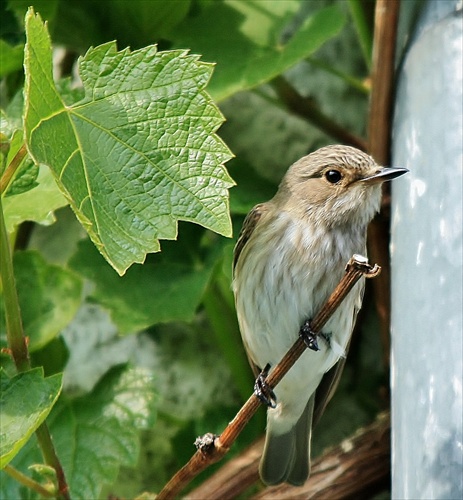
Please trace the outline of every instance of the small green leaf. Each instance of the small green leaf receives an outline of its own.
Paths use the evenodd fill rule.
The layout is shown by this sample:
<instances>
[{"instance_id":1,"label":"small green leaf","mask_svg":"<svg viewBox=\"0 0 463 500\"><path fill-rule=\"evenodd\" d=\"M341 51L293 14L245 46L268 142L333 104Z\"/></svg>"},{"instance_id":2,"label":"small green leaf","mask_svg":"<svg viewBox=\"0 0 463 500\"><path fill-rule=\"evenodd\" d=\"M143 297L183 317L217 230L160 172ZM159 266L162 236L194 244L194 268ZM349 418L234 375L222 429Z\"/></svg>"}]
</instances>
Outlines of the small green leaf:
<instances>
[{"instance_id":1,"label":"small green leaf","mask_svg":"<svg viewBox=\"0 0 463 500\"><path fill-rule=\"evenodd\" d=\"M115 43L109 43L89 50L79 63L79 70L85 90L85 99L71 107L65 106L54 85L52 78L51 51L48 33L40 18L30 10L26 17L26 117L25 122L26 142L35 160L50 166L77 216L104 257L122 275L133 262L143 262L147 253L160 250L159 239L176 239L178 220L192 221L226 236L232 234L228 206L228 189L234 184L223 165L232 154L215 133L224 119L204 89L212 72L212 65L203 63L183 50L158 52L154 45L132 52L127 49L117 52Z\"/></svg>"},{"instance_id":2,"label":"small green leaf","mask_svg":"<svg viewBox=\"0 0 463 500\"><path fill-rule=\"evenodd\" d=\"M120 466L135 466L139 451L139 430L151 425L154 417L155 402L152 377L143 369L129 369L120 366L113 369L106 375L89 395L60 404L50 417L50 429L70 487L72 499L84 499L97 498L101 489L104 484L112 484L116 478Z\"/></svg>"},{"instance_id":3,"label":"small green leaf","mask_svg":"<svg viewBox=\"0 0 463 500\"><path fill-rule=\"evenodd\" d=\"M92 392L91 399L91 405L99 406L104 408L103 415L108 418L113 417L117 418L120 422L130 424L131 427L137 429L145 429L153 425L155 416L154 407L156 400L154 392L153 379L147 370L139 367L135 368L121 365L111 369L97 385Z\"/></svg>"},{"instance_id":4,"label":"small green leaf","mask_svg":"<svg viewBox=\"0 0 463 500\"><path fill-rule=\"evenodd\" d=\"M345 17L340 7L336 5L321 9L305 19L289 39L285 39L285 30L302 4L302 0L287 0L283 3L272 0L251 0L244 2L237 0L227 0L222 2L216 2L198 16L185 20L176 27L172 36L177 47L191 47L206 59L217 63L217 67L208 89L215 100L222 100L239 91L251 88L268 81L310 55L325 42L339 33L345 21Z\"/></svg>"},{"instance_id":5,"label":"small green leaf","mask_svg":"<svg viewBox=\"0 0 463 500\"><path fill-rule=\"evenodd\" d=\"M47 344L71 321L81 303L82 297L82 282L75 274L58 266L48 264L38 252L34 251L15 252L14 259L14 268L24 330L29 339L29 349L33 351ZM0 326L0 332L4 333L6 327L3 322ZM3 309L3 296L0 294L0 309Z\"/></svg>"},{"instance_id":6,"label":"small green leaf","mask_svg":"<svg viewBox=\"0 0 463 500\"><path fill-rule=\"evenodd\" d=\"M47 376L62 372L67 368L67 363L69 359L69 350L63 336L59 335L49 342L42 348L30 353L30 355L32 366L42 366L45 374Z\"/></svg>"},{"instance_id":7,"label":"small green leaf","mask_svg":"<svg viewBox=\"0 0 463 500\"><path fill-rule=\"evenodd\" d=\"M1 388L0 411L2 418L0 436L0 468L4 467L14 457L49 414L61 391L61 373L44 379L42 370L38 368L17 375L10 379L0 367L0 384Z\"/></svg>"},{"instance_id":8,"label":"small green leaf","mask_svg":"<svg viewBox=\"0 0 463 500\"><path fill-rule=\"evenodd\" d=\"M30 156L26 155L12 181L3 200L3 207L6 226L9 233L13 232L16 226L25 221L33 221L41 224L48 225L54 222L54 211L68 203L56 184L49 169L44 164L39 168L31 160ZM18 95L13 98L6 113L0 109L0 132L2 136L2 144L3 168L4 170L24 143L21 119L23 104L22 95Z\"/></svg>"},{"instance_id":9,"label":"small green leaf","mask_svg":"<svg viewBox=\"0 0 463 500\"><path fill-rule=\"evenodd\" d=\"M6 197L23 193L30 190L38 185L36 181L39 171L38 166L34 164L28 155L26 155L19 166L13 179L5 193ZM14 131L14 132L10 142L8 154L5 163L5 167L7 167L23 145L23 131L18 129Z\"/></svg>"},{"instance_id":10,"label":"small green leaf","mask_svg":"<svg viewBox=\"0 0 463 500\"><path fill-rule=\"evenodd\" d=\"M5 42L4 40L0 39L0 78L11 73L22 69L24 53L24 46L22 45L12 46Z\"/></svg>"},{"instance_id":11,"label":"small green leaf","mask_svg":"<svg viewBox=\"0 0 463 500\"><path fill-rule=\"evenodd\" d=\"M167 0L158 1L134 0L129 1L123 0L112 0L111 9L105 8L104 4L97 5L95 15L104 16L103 27L108 28L106 34L112 36L105 39L111 39L117 34L124 37L124 41L133 47L146 45L154 40L167 39L171 29L179 23L187 14L191 6L191 0L178 0L174 2Z\"/></svg>"},{"instance_id":12,"label":"small green leaf","mask_svg":"<svg viewBox=\"0 0 463 500\"><path fill-rule=\"evenodd\" d=\"M36 181L39 171L39 167L32 162L29 158L25 158L22 163L13 182L11 184L5 194L6 197L21 194L26 192L38 186L38 184Z\"/></svg>"},{"instance_id":13,"label":"small green leaf","mask_svg":"<svg viewBox=\"0 0 463 500\"><path fill-rule=\"evenodd\" d=\"M2 203L7 230L10 234L15 228L15 227L25 221L31 221L46 225L52 224L55 220L54 211L68 204L68 202L58 187L49 169L45 165L41 165L36 180L37 186L25 192L18 194L5 197Z\"/></svg>"},{"instance_id":14,"label":"small green leaf","mask_svg":"<svg viewBox=\"0 0 463 500\"><path fill-rule=\"evenodd\" d=\"M95 288L91 295L92 299L109 309L112 319L123 333L138 331L154 324L177 320L184 321L192 321L213 271L213 265L195 264L188 257L188 249L179 242L174 243L166 242L163 252L152 256L143 266L139 265L131 267L123 277L117 276L105 263L87 239L79 243L79 250L69 263L71 268L94 283ZM179 244L183 251L178 251Z\"/></svg>"}]
</instances>

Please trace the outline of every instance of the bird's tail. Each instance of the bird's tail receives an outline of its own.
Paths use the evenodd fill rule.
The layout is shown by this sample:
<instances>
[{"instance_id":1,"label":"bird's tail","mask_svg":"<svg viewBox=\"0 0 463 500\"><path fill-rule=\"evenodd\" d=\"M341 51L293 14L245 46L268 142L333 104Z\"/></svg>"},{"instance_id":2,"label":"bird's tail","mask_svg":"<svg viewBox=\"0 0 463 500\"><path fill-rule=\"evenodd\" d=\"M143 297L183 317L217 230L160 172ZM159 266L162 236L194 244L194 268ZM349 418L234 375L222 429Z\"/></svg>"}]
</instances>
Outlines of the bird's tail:
<instances>
[{"instance_id":1,"label":"bird's tail","mask_svg":"<svg viewBox=\"0 0 463 500\"><path fill-rule=\"evenodd\" d=\"M260 464L260 475L263 482L268 485L278 484L282 482L287 482L293 485L302 485L308 478L310 471L310 448L312 419L314 404L314 395L312 395L299 419L293 428L283 434L278 434L272 430L272 426L268 424L265 445L262 458Z\"/></svg>"}]
</instances>

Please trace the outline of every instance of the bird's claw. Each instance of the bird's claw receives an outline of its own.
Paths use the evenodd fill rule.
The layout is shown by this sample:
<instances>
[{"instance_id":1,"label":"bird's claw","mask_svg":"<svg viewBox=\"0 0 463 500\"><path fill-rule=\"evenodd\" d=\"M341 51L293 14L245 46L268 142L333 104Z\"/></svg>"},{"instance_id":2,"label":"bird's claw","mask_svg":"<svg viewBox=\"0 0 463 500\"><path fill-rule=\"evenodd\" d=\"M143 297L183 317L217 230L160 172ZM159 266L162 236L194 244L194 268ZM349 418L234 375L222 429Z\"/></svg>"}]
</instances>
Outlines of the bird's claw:
<instances>
[{"instance_id":1,"label":"bird's claw","mask_svg":"<svg viewBox=\"0 0 463 500\"><path fill-rule=\"evenodd\" d=\"M306 320L300 328L299 335L302 339L308 348L314 351L319 351L320 349L318 345L317 338L317 334L311 330L311 320Z\"/></svg>"},{"instance_id":2,"label":"bird's claw","mask_svg":"<svg viewBox=\"0 0 463 500\"><path fill-rule=\"evenodd\" d=\"M267 385L266 378L270 368L270 364L267 364L257 377L255 381L254 388L254 393L262 403L271 408L276 408L276 396L274 392L268 384Z\"/></svg>"}]
</instances>

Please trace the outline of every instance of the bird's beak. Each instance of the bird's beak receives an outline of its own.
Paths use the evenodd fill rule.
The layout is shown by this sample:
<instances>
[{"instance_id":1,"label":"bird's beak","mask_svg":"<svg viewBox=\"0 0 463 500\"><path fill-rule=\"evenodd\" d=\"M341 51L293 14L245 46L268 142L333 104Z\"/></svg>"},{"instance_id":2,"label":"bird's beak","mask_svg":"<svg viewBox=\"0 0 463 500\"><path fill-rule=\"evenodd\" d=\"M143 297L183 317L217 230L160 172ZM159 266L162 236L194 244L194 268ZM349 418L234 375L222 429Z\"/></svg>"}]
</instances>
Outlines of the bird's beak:
<instances>
[{"instance_id":1,"label":"bird's beak","mask_svg":"<svg viewBox=\"0 0 463 500\"><path fill-rule=\"evenodd\" d=\"M374 184L386 181L389 181L398 177L410 171L406 168L400 167L382 167L372 175L371 175L360 180L369 184Z\"/></svg>"}]
</instances>

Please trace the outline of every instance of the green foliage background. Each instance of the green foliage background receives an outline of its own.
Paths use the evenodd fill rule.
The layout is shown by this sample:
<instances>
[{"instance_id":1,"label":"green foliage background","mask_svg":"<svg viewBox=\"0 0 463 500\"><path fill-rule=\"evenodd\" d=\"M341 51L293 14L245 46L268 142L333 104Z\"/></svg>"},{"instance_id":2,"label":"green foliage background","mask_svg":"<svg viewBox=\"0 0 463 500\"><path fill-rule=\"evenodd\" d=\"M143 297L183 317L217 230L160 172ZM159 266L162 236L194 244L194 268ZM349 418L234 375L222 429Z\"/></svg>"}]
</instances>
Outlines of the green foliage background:
<instances>
[{"instance_id":1,"label":"green foliage background","mask_svg":"<svg viewBox=\"0 0 463 500\"><path fill-rule=\"evenodd\" d=\"M48 422L75 498L103 497L110 492L120 497L133 497L142 491L158 492L169 478L192 455L195 436L208 432L219 433L252 391L253 378L241 345L230 286L232 249L244 216L254 204L271 198L290 163L320 146L342 141L319 116L362 138L365 134L368 108L368 75L371 53L373 1L353 0L180 0L172 1L12 0L1 3L1 77L2 134L9 139L10 153L4 152L4 166L23 140L22 112L24 16L30 3L47 22L54 50L54 72L69 79L57 81L57 91L50 82L49 96L57 115L70 122L87 110L76 74L76 58L82 54L97 70L87 68L81 79L100 69L103 53L119 50L118 58L150 52L145 47L157 43L159 51L188 49L202 79L202 100L214 99L226 120L213 144L196 144L203 164L212 165L208 173L222 182L216 192L223 209L217 223L177 209L179 225L169 220L183 199L168 186L157 191L155 199L139 198L146 210L135 228L116 211L125 198L109 202L104 192L94 194L104 213L107 204L115 207L116 216L107 215L108 232L94 233L84 208L72 191L79 181L60 178L61 191L47 167L26 161L3 199L6 224L17 249L14 264L24 323L34 366L41 366L47 376L63 372L63 390ZM385 402L381 395L386 382L375 316L368 293L341 385L315 433L314 454L371 420ZM281 90L282 77L301 97L309 99L319 114L303 116L290 111ZM186 110L179 113L172 129L146 105L147 119L159 119L159 129L152 128L146 136L172 134L172 149L163 161L173 157ZM98 161L107 161L109 181L125 186L120 170L131 159L121 154L112 156L113 146ZM255 417L229 455L233 456L262 434L265 424L263 411ZM55 167L43 140L29 138L34 159L58 172L71 154L66 152ZM11 462L22 471L41 458L32 439ZM2 474L1 498L32 498L36 496ZM112 71L111 78L96 86L101 92L115 84L114 97L123 97L124 74ZM124 233L130 230L136 249L121 245L111 248L113 230L119 223ZM223 118L205 114L202 124L192 124L193 134L204 125L205 134L214 134ZM110 130L118 116L103 108L95 130ZM142 230L157 216L167 230L158 236ZM170 194L175 201L170 210L153 203ZM15 374L9 357L2 354L1 363L10 378ZM30 137L35 117L28 113L23 126ZM45 92L41 82L26 81L29 91ZM219 165L230 158L225 143L235 156L222 171ZM160 83L168 94L171 84L161 78ZM99 143L89 130L89 146ZM179 176L174 160L168 171ZM215 164L209 163L209 153L218 155ZM233 228L233 240L210 231L227 235ZM140 130L134 134L134 141L147 132ZM133 143L144 153L146 144ZM5 323L0 324L3 344ZM139 71L150 72L149 63ZM192 168L187 157L184 168Z\"/></svg>"}]
</instances>

